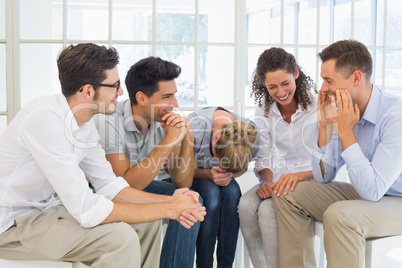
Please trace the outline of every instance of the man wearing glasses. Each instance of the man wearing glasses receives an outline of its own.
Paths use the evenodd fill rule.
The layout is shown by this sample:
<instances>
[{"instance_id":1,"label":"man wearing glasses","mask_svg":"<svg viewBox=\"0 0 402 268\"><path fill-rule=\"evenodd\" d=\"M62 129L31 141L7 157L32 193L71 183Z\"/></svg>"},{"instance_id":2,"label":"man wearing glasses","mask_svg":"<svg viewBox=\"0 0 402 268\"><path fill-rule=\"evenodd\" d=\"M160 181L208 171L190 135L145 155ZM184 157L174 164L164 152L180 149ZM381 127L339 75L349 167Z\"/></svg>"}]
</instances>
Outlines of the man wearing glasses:
<instances>
[{"instance_id":1,"label":"man wearing glasses","mask_svg":"<svg viewBox=\"0 0 402 268\"><path fill-rule=\"evenodd\" d=\"M118 54L115 49L93 44L79 44L64 49L58 58L59 77L63 94L37 98L26 105L16 116L0 138L0 258L9 259L80 261L92 267L157 267L160 250L160 219L166 218L179 220L185 227L190 227L198 220L203 220L205 210L198 201L198 194L185 189L179 189L171 196L150 194L130 187L124 179L116 176L104 156L104 152L98 143L98 134L91 116L98 113L109 114L115 113L118 96L123 94L116 65L119 61ZM87 178L93 186L96 194L89 188Z\"/></svg>"},{"instance_id":2,"label":"man wearing glasses","mask_svg":"<svg viewBox=\"0 0 402 268\"><path fill-rule=\"evenodd\" d=\"M123 101L118 104L116 113L108 116L99 115L99 119L95 119L108 160L111 164L116 175L124 177L129 184L136 189L158 194L171 195L175 192L176 188L191 187L195 170L195 162L193 148L194 139L190 125L184 117L172 111L179 106L175 94L177 90L175 79L181 74L181 68L174 63L154 57L148 57L134 64L128 72L125 81L129 95L129 100ZM161 268L181 267L185 268L193 267L196 241L199 227L198 223L189 230L184 228L176 221L170 221L167 229L162 248L160 263ZM160 180L154 179L158 176Z\"/></svg>"}]
</instances>

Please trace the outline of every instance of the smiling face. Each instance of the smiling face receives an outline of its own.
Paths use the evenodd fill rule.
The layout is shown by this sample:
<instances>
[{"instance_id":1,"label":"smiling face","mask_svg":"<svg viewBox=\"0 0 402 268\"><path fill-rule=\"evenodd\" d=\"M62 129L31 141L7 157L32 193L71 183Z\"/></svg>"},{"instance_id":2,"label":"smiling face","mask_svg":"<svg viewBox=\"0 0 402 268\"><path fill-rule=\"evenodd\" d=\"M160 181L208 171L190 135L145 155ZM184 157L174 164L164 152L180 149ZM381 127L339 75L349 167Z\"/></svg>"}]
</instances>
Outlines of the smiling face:
<instances>
[{"instance_id":1,"label":"smiling face","mask_svg":"<svg viewBox=\"0 0 402 268\"><path fill-rule=\"evenodd\" d=\"M148 106L146 110L151 112L148 116L154 121L162 122L162 118L166 113L172 112L173 108L178 108L178 103L175 94L177 91L177 87L175 81L171 80L172 81L161 81L157 84L159 84L159 90L153 93L151 97L144 96L146 100L146 105Z\"/></svg>"},{"instance_id":2,"label":"smiling face","mask_svg":"<svg viewBox=\"0 0 402 268\"><path fill-rule=\"evenodd\" d=\"M285 70L281 69L273 72L267 72L265 75L265 80L264 84L268 90L268 92L275 101L281 106L286 106L295 103L294 96L296 89L296 80L300 74L297 70L294 75L289 73Z\"/></svg>"},{"instance_id":3,"label":"smiling face","mask_svg":"<svg viewBox=\"0 0 402 268\"><path fill-rule=\"evenodd\" d=\"M353 101L355 95L353 90L354 84L353 74L346 79L342 73L336 71L335 67L336 61L335 59L331 59L326 61L322 63L321 68L321 77L323 81L320 91L324 92L328 95L332 95L336 97L336 90L341 89L347 89L350 93Z\"/></svg>"},{"instance_id":4,"label":"smiling face","mask_svg":"<svg viewBox=\"0 0 402 268\"><path fill-rule=\"evenodd\" d=\"M99 87L93 101L97 104L98 109L98 113L107 114L113 114L116 110L117 100L118 96L122 95L124 93L121 87L117 88L115 87L111 87L99 86ZM101 83L108 85L116 85L120 80L117 67L112 68L114 69L107 70L105 71L106 79Z\"/></svg>"}]
</instances>

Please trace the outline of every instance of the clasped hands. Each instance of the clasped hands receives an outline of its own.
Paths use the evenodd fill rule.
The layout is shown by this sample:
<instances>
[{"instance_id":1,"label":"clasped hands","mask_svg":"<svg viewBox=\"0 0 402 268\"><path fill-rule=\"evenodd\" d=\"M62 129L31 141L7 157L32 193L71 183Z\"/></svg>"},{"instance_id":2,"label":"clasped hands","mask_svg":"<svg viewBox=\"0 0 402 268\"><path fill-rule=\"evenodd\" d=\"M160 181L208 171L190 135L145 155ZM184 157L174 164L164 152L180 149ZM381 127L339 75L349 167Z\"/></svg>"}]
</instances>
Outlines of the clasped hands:
<instances>
[{"instance_id":1,"label":"clasped hands","mask_svg":"<svg viewBox=\"0 0 402 268\"><path fill-rule=\"evenodd\" d=\"M179 221L181 225L188 229L189 229L198 221L203 221L206 214L206 210L204 206L199 202L199 195L197 192L191 191L187 188L182 188L176 190L173 195L171 202L173 209L176 213L173 219Z\"/></svg>"},{"instance_id":2,"label":"clasped hands","mask_svg":"<svg viewBox=\"0 0 402 268\"><path fill-rule=\"evenodd\" d=\"M347 142L347 147L356 142L356 140L353 132L353 128L360 119L360 111L356 103L353 102L350 92L346 89L337 89L335 95L331 92L321 90L319 91L317 105L318 118L320 125L320 129L327 127L328 132L332 132L332 128L334 128L342 142L342 146L344 147L343 143Z\"/></svg>"},{"instance_id":3,"label":"clasped hands","mask_svg":"<svg viewBox=\"0 0 402 268\"><path fill-rule=\"evenodd\" d=\"M170 139L173 144L177 144L183 141L187 141L193 143L194 141L193 131L192 130L191 125L185 117L173 112L168 112L170 113L165 114L162 118L161 126L165 129L166 137Z\"/></svg>"}]
</instances>

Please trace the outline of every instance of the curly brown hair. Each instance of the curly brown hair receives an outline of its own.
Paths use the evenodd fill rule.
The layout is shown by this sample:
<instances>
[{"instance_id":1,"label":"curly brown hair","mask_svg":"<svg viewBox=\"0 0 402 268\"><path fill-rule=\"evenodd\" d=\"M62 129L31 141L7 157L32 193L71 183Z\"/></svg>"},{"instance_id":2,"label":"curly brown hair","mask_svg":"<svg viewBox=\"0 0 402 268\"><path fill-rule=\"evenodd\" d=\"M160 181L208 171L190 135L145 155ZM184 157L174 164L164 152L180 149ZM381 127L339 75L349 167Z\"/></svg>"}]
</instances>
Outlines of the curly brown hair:
<instances>
[{"instance_id":1,"label":"curly brown hair","mask_svg":"<svg viewBox=\"0 0 402 268\"><path fill-rule=\"evenodd\" d=\"M302 109L306 110L311 103L312 94L311 91L312 88L316 94L317 92L316 87L312 79L304 73L296 62L295 57L281 48L274 47L264 51L259 57L256 68L254 72L251 91L251 96L254 96L255 102L260 108L264 99L265 101L265 108L264 115L267 116L272 105L275 101L268 92L268 90L264 84L265 80L265 76L267 72L274 72L278 70L286 70L287 73L294 75L297 68L299 71L299 76L296 80L296 88L294 96L297 105L301 105Z\"/></svg>"}]
</instances>

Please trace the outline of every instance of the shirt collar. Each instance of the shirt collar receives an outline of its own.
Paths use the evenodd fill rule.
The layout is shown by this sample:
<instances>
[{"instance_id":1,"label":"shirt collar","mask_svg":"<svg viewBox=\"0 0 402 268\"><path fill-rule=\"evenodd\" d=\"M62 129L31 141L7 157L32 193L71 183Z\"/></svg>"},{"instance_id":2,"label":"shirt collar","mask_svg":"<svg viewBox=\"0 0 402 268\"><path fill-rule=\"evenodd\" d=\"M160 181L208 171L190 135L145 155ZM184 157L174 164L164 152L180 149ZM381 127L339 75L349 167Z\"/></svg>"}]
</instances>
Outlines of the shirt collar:
<instances>
[{"instance_id":1,"label":"shirt collar","mask_svg":"<svg viewBox=\"0 0 402 268\"><path fill-rule=\"evenodd\" d=\"M74 133L74 134L80 131L80 127L79 127L77 122L70 107L66 98L63 94L58 94L57 97L59 104L60 102L61 107L61 111L63 111L64 112L65 122L66 127L70 128L72 133Z\"/></svg>"},{"instance_id":2,"label":"shirt collar","mask_svg":"<svg viewBox=\"0 0 402 268\"><path fill-rule=\"evenodd\" d=\"M378 89L374 84L373 87L370 98L362 118L363 119L372 123L375 124L377 123L377 112L379 109L381 95L381 91L382 90Z\"/></svg>"},{"instance_id":3,"label":"shirt collar","mask_svg":"<svg viewBox=\"0 0 402 268\"><path fill-rule=\"evenodd\" d=\"M134 116L132 112L131 106L131 102L129 99L125 101L123 109L124 109L123 116L124 114L124 121L125 129L128 131L135 131L140 133L134 122ZM160 124L161 123L153 121L150 126L150 130L152 130L160 126Z\"/></svg>"}]
</instances>

